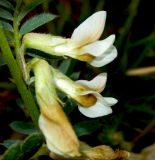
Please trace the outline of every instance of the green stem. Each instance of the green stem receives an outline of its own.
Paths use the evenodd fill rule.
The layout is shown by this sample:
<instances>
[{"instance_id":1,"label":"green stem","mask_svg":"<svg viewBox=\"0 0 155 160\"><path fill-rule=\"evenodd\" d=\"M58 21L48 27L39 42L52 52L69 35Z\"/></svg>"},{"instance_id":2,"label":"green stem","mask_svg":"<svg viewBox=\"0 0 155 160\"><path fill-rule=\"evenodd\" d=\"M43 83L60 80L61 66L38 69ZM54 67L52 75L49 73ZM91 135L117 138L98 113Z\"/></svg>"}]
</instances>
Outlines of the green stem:
<instances>
[{"instance_id":1,"label":"green stem","mask_svg":"<svg viewBox=\"0 0 155 160\"><path fill-rule=\"evenodd\" d=\"M125 37L129 31L132 25L134 19L137 13L137 10L140 0L132 0L129 6L129 15L124 25L120 30L120 34L116 43L117 49L119 50L122 44L122 41L123 43Z\"/></svg>"},{"instance_id":2,"label":"green stem","mask_svg":"<svg viewBox=\"0 0 155 160\"><path fill-rule=\"evenodd\" d=\"M133 47L141 45L146 45L152 47L150 46L155 46L155 33L154 32L149 35L149 36L139 40L137 42L133 42L131 45L131 47Z\"/></svg>"},{"instance_id":3,"label":"green stem","mask_svg":"<svg viewBox=\"0 0 155 160\"><path fill-rule=\"evenodd\" d=\"M2 26L0 22L0 45L2 52L2 56L4 57L5 61L8 66L15 83L20 94L24 102L31 117L35 125L37 126L38 122L39 112L37 107L34 101L34 99L31 93L27 88L22 78L22 75L20 70L14 58L11 50L8 43L4 32Z\"/></svg>"},{"instance_id":4,"label":"green stem","mask_svg":"<svg viewBox=\"0 0 155 160\"><path fill-rule=\"evenodd\" d=\"M131 68L135 68L139 66L139 65L147 54L149 50L149 47L147 46L145 46L142 52L139 56L137 60L135 61L133 65L131 65Z\"/></svg>"},{"instance_id":5,"label":"green stem","mask_svg":"<svg viewBox=\"0 0 155 160\"><path fill-rule=\"evenodd\" d=\"M14 14L13 24L14 32L15 47L15 53L18 65L20 66L20 59L18 53L19 55L20 46L21 46L20 42L21 36L19 32L19 23L17 19L18 13L18 8L16 7Z\"/></svg>"}]
</instances>

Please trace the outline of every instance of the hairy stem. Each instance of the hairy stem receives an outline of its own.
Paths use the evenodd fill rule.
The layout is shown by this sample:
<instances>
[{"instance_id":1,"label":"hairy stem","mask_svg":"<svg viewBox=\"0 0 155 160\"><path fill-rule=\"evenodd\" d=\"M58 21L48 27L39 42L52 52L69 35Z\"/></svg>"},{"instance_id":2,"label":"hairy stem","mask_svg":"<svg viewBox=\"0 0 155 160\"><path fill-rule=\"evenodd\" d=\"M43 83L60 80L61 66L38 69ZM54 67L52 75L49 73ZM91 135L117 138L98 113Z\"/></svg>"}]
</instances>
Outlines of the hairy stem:
<instances>
[{"instance_id":1,"label":"hairy stem","mask_svg":"<svg viewBox=\"0 0 155 160\"><path fill-rule=\"evenodd\" d=\"M19 67L16 61L13 56L12 52L8 43L4 32L2 26L0 22L0 45L2 53L3 58L4 56L5 61L9 68L11 74L13 78L19 92L24 102L31 117L35 125L37 126L38 122L39 112L37 107L34 101L34 99L31 93L27 88L22 78L22 75Z\"/></svg>"},{"instance_id":2,"label":"hairy stem","mask_svg":"<svg viewBox=\"0 0 155 160\"><path fill-rule=\"evenodd\" d=\"M18 13L18 8L17 6L14 13L13 24L14 33L15 47L15 53L17 62L20 67L20 61L19 52L21 44L20 45L21 41L20 43L21 36L19 32L19 23L17 19Z\"/></svg>"}]
</instances>

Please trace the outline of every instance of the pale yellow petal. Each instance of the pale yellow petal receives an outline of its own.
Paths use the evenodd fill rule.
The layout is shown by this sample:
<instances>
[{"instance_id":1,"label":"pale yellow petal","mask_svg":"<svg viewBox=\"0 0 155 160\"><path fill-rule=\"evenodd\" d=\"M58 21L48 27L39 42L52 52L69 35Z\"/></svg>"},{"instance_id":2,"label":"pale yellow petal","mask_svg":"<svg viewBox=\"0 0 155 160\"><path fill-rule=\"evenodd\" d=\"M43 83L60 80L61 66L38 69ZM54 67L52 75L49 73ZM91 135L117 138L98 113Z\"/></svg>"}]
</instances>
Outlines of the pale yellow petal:
<instances>
[{"instance_id":1,"label":"pale yellow petal","mask_svg":"<svg viewBox=\"0 0 155 160\"><path fill-rule=\"evenodd\" d=\"M83 105L78 105L79 111L84 115L88 117L93 118L104 116L109 114L113 112L112 111L111 106L115 105L117 103L117 99L110 97L104 97L100 94L96 92L90 91L87 93L84 94L94 94L92 95L96 96L97 100L95 104L89 107L81 106Z\"/></svg>"},{"instance_id":2,"label":"pale yellow petal","mask_svg":"<svg viewBox=\"0 0 155 160\"><path fill-rule=\"evenodd\" d=\"M113 46L110 47L110 48L105 51L102 55L95 58L93 58L95 59L89 62L88 63L93 66L96 67L101 67L109 63L114 60L117 56L117 51L115 47Z\"/></svg>"},{"instance_id":3,"label":"pale yellow petal","mask_svg":"<svg viewBox=\"0 0 155 160\"><path fill-rule=\"evenodd\" d=\"M112 35L103 40L94 42L83 47L82 50L82 54L85 54L86 53L91 55L95 57L101 56L105 51L113 45L115 39L115 35Z\"/></svg>"},{"instance_id":4,"label":"pale yellow petal","mask_svg":"<svg viewBox=\"0 0 155 160\"><path fill-rule=\"evenodd\" d=\"M85 80L81 80L75 81L78 83L82 85L86 86L91 89L99 93L101 93L104 89L106 84L107 78L107 74L106 73L102 73L100 74L94 78L90 81Z\"/></svg>"},{"instance_id":5,"label":"pale yellow petal","mask_svg":"<svg viewBox=\"0 0 155 160\"><path fill-rule=\"evenodd\" d=\"M79 146L78 140L77 140L75 135L72 130L68 125L67 126L64 118L64 122L62 118L62 122L58 122L53 119L53 120L48 117L44 116L44 114L41 114L39 120L39 126L45 137L48 148L50 151L55 153L59 155L65 156L66 157L79 156L78 148ZM56 112L55 114L57 114Z\"/></svg>"},{"instance_id":6,"label":"pale yellow petal","mask_svg":"<svg viewBox=\"0 0 155 160\"><path fill-rule=\"evenodd\" d=\"M99 39L103 31L105 24L106 16L106 12L104 11L100 11L95 13L89 17L81 24L75 29L71 37L71 38L78 46L82 46L86 44L88 44L95 41Z\"/></svg>"}]
</instances>

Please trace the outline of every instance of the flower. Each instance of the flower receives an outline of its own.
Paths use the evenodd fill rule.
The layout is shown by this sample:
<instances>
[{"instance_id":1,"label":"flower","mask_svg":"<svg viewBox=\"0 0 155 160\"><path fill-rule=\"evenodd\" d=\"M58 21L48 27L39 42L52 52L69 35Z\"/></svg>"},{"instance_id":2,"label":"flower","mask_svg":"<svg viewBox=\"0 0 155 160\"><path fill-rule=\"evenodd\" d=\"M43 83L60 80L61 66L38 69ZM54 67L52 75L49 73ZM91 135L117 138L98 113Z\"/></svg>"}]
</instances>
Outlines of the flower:
<instances>
[{"instance_id":1,"label":"flower","mask_svg":"<svg viewBox=\"0 0 155 160\"><path fill-rule=\"evenodd\" d=\"M56 94L54 86L52 83L52 76L50 66L45 60L41 60L36 58L32 60L34 61L34 62L32 66L34 72L35 80L35 88L37 101L40 107L41 114L39 118L39 126L41 130L45 137L47 146L50 151L58 155L60 155L64 157L75 157L80 155L79 150L79 142L73 130L71 125L66 116L62 110L61 105L60 107L59 99Z\"/></svg>"},{"instance_id":2,"label":"flower","mask_svg":"<svg viewBox=\"0 0 155 160\"><path fill-rule=\"evenodd\" d=\"M100 67L105 65L112 61L117 55L117 51L113 44L115 39L115 35L111 35L105 39L103 40L98 40L100 37L103 31L105 24L106 16L106 12L104 11L98 11L92 15L88 18L74 30L72 35L71 38L64 38L62 37L45 34L33 33L29 33L24 36L23 41L26 47L37 49L52 55L61 56L65 56L77 59L82 61L86 61L91 65L95 67Z\"/></svg>"},{"instance_id":3,"label":"flower","mask_svg":"<svg viewBox=\"0 0 155 160\"><path fill-rule=\"evenodd\" d=\"M100 93L104 90L107 78L107 74L106 73L102 73L100 74L90 81L83 80L79 80L75 82L70 79L66 76L57 70L53 68L52 69L52 73L53 71L55 85L56 85L58 89L62 91L77 102L78 102L78 107L80 112L86 116L92 118L103 116L108 114L112 113L112 111L111 106L117 103L117 101L115 98L109 97L102 97L102 95Z\"/></svg>"},{"instance_id":4,"label":"flower","mask_svg":"<svg viewBox=\"0 0 155 160\"><path fill-rule=\"evenodd\" d=\"M114 160L119 159L126 160L128 159L130 155L129 152L122 150L118 150L114 151L111 147L104 145L100 145L95 147L91 147L84 143L82 143L81 146L82 158L80 159L85 160Z\"/></svg>"}]
</instances>

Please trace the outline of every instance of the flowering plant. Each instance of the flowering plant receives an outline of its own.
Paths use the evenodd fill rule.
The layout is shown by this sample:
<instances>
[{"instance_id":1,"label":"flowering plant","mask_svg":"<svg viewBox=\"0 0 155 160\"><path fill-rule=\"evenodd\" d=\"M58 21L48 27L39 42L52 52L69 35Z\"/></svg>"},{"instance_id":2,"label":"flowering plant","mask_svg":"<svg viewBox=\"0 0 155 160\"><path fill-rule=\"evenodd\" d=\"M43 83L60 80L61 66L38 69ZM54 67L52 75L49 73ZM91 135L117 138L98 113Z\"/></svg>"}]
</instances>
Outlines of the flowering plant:
<instances>
[{"instance_id":1,"label":"flowering plant","mask_svg":"<svg viewBox=\"0 0 155 160\"><path fill-rule=\"evenodd\" d=\"M98 11L89 17L74 30L70 38L65 38L61 36L56 36L48 34L36 33L30 32L34 29L54 19L56 16L51 14L45 13L35 16L24 22L23 18L35 7L43 2L35 0L19 13L22 1L17 1L15 10L15 12L11 3L2 1L0 5L12 11L11 13L2 9L0 12L4 14L0 15L5 19L4 15L7 15L7 20L13 20L13 26L5 21L0 23L0 28L1 42L0 46L4 57L8 65L15 82L30 116L36 127L31 124L33 129L25 132L27 134L31 134L24 141L16 143L4 153L4 160L12 159L13 160L32 159L46 146L44 152L54 159L96 160L102 160L122 158L128 158L128 152L122 151L114 152L110 147L102 145L95 147L91 147L84 142L81 142L77 136L77 131L72 125L69 119L63 109L64 103L66 96L75 102L74 104L77 105L80 112L87 117L91 118L95 118L110 114L112 110L111 106L117 104L117 99L110 97L103 97L101 94L105 87L107 79L107 73L101 73L91 80L73 80L59 70L59 67L55 67L47 58L47 54L53 55L59 57L71 58L86 62L95 67L101 67L111 62L117 55L117 51L114 45L115 35L112 35L103 40L99 40L104 29L106 17L106 11ZM14 47L16 59L14 57L5 34L4 29L14 33L13 37L16 41L11 41ZM32 55L36 58L29 57L27 61L24 55L28 53L28 49L33 49L43 51L43 56ZM65 98L61 98L62 91ZM21 125L20 129L26 125L20 124ZM35 152L40 149L35 155L34 150ZM13 16L10 14L14 12Z\"/></svg>"},{"instance_id":2,"label":"flowering plant","mask_svg":"<svg viewBox=\"0 0 155 160\"><path fill-rule=\"evenodd\" d=\"M86 116L92 118L103 116L112 113L111 106L117 103L117 101L115 98L107 97L103 97L100 93L104 90L107 78L107 74L103 72L90 81L84 80L79 80L75 81L75 82L62 73L51 66L44 60L39 59L35 58L27 64L27 73L29 78L29 73L32 67L34 73L36 94L38 103L40 107L41 114L39 120L39 126L43 133L45 137L48 149L50 150L50 152L63 157L70 157L74 158L83 156L83 150L80 151L80 144L70 124L66 117L61 109L60 105L61 101L56 94L56 88L63 92L70 98L76 101L78 104L79 111ZM66 56L80 60L89 62L93 66L99 67L104 65L112 61L116 57L117 53L116 49L113 44L115 37L113 34L104 40L100 41L97 41L101 35L105 24L106 12L104 11L100 11L95 13L87 19L78 27L74 31L70 39L67 39L62 37L58 37L46 34L30 33L26 34L23 38L23 43L24 47L27 47L40 50L46 53L58 56ZM58 138L61 136L61 139Z\"/></svg>"}]
</instances>

